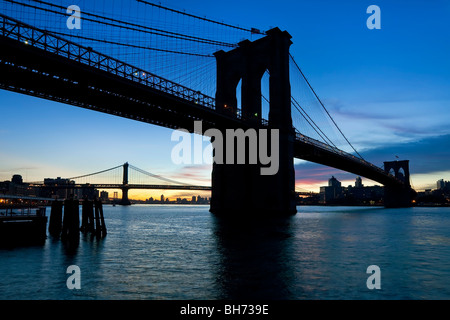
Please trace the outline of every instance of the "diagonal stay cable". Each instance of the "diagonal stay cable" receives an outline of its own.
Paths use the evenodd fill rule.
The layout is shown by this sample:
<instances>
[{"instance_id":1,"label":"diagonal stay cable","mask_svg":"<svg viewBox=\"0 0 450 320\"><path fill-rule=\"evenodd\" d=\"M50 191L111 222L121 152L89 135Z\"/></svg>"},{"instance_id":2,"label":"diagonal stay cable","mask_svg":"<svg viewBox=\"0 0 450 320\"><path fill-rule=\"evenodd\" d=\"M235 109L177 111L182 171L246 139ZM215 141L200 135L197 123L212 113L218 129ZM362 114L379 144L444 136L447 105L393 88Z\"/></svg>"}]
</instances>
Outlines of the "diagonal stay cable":
<instances>
[{"instance_id":1,"label":"diagonal stay cable","mask_svg":"<svg viewBox=\"0 0 450 320\"><path fill-rule=\"evenodd\" d=\"M292 101L294 106L297 110L314 130L324 141L324 142L337 149L336 145L331 141L331 140L320 128L308 114L301 106L294 97L291 96ZM319 129L320 133L317 131ZM300 107L301 111L299 109Z\"/></svg>"},{"instance_id":2,"label":"diagonal stay cable","mask_svg":"<svg viewBox=\"0 0 450 320\"><path fill-rule=\"evenodd\" d=\"M297 111L305 120L318 135L324 142L326 144L335 149L338 149L334 144L322 130L315 123L306 112L295 99L295 98L291 96L291 101ZM263 95L261 95L264 100L269 103L271 102ZM296 106L298 105L301 109L301 110ZM297 131L299 130L298 129L294 127ZM327 141L328 139L329 143ZM312 122L313 124L310 123Z\"/></svg>"},{"instance_id":3,"label":"diagonal stay cable","mask_svg":"<svg viewBox=\"0 0 450 320\"><path fill-rule=\"evenodd\" d=\"M316 98L318 100L320 104L341 134L350 146L361 159L364 160L362 156L360 155L347 138L336 123L332 116L331 116L314 90L296 62L291 54L290 55L290 56L296 67L301 74Z\"/></svg>"}]
</instances>

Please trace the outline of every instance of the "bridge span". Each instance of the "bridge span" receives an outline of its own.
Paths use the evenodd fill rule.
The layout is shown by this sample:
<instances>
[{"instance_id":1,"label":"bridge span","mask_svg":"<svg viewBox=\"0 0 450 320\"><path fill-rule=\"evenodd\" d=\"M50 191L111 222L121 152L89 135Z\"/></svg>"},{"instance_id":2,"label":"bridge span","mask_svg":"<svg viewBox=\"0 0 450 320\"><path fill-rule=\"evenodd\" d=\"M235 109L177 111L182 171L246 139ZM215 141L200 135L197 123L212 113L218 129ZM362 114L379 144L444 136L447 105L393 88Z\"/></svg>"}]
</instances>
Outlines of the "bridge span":
<instances>
[{"instance_id":1,"label":"bridge span","mask_svg":"<svg viewBox=\"0 0 450 320\"><path fill-rule=\"evenodd\" d=\"M49 31L40 29L0 14L0 88L20 93L173 129L185 129L193 133L204 134L206 130L215 128L223 131L227 129L280 129L280 168L277 174L269 177L256 174L263 165L238 165L214 164L212 175L212 196L211 211L219 214L233 212L257 212L271 214L292 214L296 212L293 161L294 157L336 168L359 175L383 184L387 193L385 205L389 207L411 206L411 191L408 161L385 162L385 168L380 168L363 159L305 135L292 125L289 68L289 48L292 43L289 33L275 28L266 32L266 36L253 42L243 41L234 49L227 52L221 51L215 53L217 64L217 90L214 98L94 50L63 38ZM270 74L270 90L271 94L269 120L261 117L261 76L266 69ZM236 85L242 79L242 109L237 111L236 98ZM202 121L203 132L195 132L194 121ZM408 174L399 175L400 169ZM105 185L101 188L114 187Z\"/></svg>"}]
</instances>

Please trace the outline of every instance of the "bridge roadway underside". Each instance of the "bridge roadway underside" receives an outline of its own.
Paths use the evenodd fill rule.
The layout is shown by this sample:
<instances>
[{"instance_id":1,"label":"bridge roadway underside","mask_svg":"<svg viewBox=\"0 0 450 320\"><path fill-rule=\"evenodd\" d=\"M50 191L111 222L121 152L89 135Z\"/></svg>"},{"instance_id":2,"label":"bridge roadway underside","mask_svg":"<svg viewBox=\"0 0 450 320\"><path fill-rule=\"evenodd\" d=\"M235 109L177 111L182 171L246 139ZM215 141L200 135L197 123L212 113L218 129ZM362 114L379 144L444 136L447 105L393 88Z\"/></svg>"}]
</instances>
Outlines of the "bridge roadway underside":
<instances>
[{"instance_id":1,"label":"bridge roadway underside","mask_svg":"<svg viewBox=\"0 0 450 320\"><path fill-rule=\"evenodd\" d=\"M0 88L80 107L174 129L183 128L193 132L193 125L195 120L201 120L203 129L216 128L225 125L231 128L245 127L243 122L228 115L219 113L212 109L131 80L80 62L60 56L9 38L0 37Z\"/></svg>"}]
</instances>

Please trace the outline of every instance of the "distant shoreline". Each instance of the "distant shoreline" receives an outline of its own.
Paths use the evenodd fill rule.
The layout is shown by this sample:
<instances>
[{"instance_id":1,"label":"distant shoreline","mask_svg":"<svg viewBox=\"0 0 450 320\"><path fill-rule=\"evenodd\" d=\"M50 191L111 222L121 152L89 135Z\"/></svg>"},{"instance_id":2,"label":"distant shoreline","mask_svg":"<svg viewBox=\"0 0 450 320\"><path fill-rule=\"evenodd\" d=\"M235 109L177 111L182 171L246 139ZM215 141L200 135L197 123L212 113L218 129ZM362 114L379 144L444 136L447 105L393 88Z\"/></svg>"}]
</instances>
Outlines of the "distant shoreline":
<instances>
[{"instance_id":1,"label":"distant shoreline","mask_svg":"<svg viewBox=\"0 0 450 320\"><path fill-rule=\"evenodd\" d=\"M296 206L304 207L308 206L331 207L384 207L384 205L380 204L373 205L367 204L299 204ZM132 203L132 205L209 205L209 203ZM412 206L410 207L450 207L450 204L416 204ZM105 203L105 205L113 205L110 203ZM118 204L116 204L116 206L121 206Z\"/></svg>"}]
</instances>

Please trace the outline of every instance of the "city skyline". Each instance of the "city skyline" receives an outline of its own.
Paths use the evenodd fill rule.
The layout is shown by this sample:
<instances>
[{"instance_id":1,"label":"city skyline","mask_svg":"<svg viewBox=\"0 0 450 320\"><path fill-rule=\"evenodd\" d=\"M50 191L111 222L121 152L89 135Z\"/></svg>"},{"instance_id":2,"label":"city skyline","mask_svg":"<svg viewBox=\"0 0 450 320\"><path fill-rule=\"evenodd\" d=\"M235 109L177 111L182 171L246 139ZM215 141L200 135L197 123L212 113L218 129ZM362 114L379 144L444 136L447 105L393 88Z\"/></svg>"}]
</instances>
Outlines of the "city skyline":
<instances>
[{"instance_id":1,"label":"city skyline","mask_svg":"<svg viewBox=\"0 0 450 320\"><path fill-rule=\"evenodd\" d=\"M385 161L410 159L412 186L418 190L434 188L438 179L449 180L450 132L448 125L450 115L445 113L450 101L450 63L447 58L450 51L450 43L442 41L449 32L449 26L444 23L450 11L450 5L443 1L432 2L416 1L403 5L382 1L376 3L381 9L381 30L368 30L366 25L368 1L336 3L299 3L295 1L286 1L284 6L265 1L214 3L198 0L188 4L180 1L165 1L164 5L233 23L245 21L246 26L266 30L273 26L286 30L293 36L291 52L328 109L345 134L365 159L379 166ZM35 181L50 177L70 177L111 167L129 161L150 172L187 183L210 185L211 165L176 165L171 162L171 150L176 143L171 141L172 130L2 90L0 94L0 155L2 159L0 170L0 181L11 179L13 174L21 174L25 181ZM296 185L299 190L317 191L333 175L346 186L354 181L355 175L301 160L295 160ZM365 185L376 184L363 177ZM170 198L187 193L175 192ZM139 191L130 191L131 199ZM142 197L150 197L147 191Z\"/></svg>"}]
</instances>

